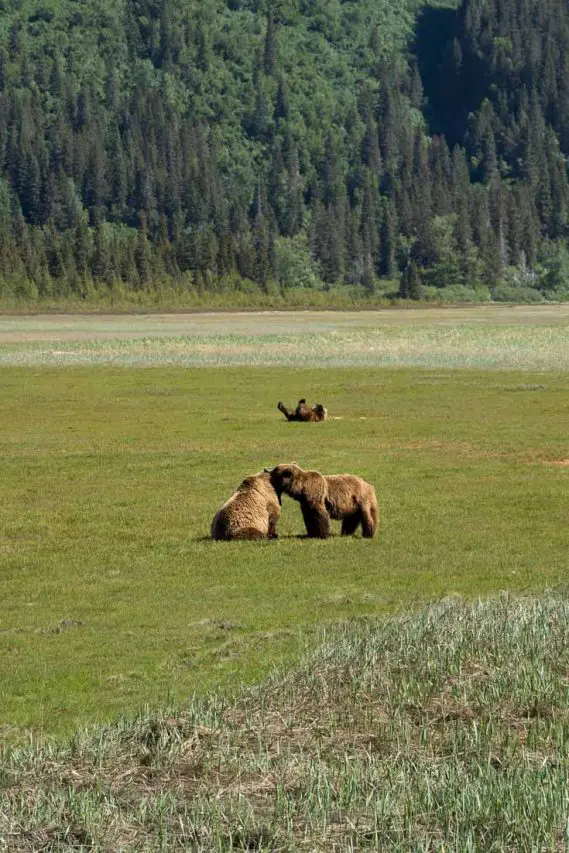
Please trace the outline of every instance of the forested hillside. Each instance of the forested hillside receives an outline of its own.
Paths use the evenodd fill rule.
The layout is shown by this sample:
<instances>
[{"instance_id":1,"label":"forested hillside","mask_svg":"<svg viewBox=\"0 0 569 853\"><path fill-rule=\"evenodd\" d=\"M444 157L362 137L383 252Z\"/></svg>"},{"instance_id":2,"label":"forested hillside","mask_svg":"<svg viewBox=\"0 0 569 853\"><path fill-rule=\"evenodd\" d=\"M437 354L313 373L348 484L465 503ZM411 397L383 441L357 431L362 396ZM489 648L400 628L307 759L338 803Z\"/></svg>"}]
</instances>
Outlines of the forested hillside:
<instances>
[{"instance_id":1,"label":"forested hillside","mask_svg":"<svg viewBox=\"0 0 569 853\"><path fill-rule=\"evenodd\" d=\"M569 190L566 158L569 153L569 10L563 0L467 0L422 6L415 0L39 0L0 0L0 298L61 298L172 287L182 294L290 293L300 288L337 290L356 295L385 294L416 298L569 298Z\"/></svg>"}]
</instances>

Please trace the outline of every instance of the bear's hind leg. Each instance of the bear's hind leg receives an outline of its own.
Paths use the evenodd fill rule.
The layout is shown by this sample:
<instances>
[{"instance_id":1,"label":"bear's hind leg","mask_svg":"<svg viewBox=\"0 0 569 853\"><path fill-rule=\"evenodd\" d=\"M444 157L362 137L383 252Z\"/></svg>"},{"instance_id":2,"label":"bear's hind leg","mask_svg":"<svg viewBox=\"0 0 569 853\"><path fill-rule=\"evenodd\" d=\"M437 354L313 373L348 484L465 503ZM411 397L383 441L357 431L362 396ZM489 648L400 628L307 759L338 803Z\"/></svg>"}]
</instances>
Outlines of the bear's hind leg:
<instances>
[{"instance_id":1,"label":"bear's hind leg","mask_svg":"<svg viewBox=\"0 0 569 853\"><path fill-rule=\"evenodd\" d=\"M351 515L346 517L342 520L341 531L341 536L349 536L354 534L361 521L363 525L362 515L360 510L359 510Z\"/></svg>"},{"instance_id":2,"label":"bear's hind leg","mask_svg":"<svg viewBox=\"0 0 569 853\"><path fill-rule=\"evenodd\" d=\"M263 540L268 538L267 534L266 534L259 530L251 527L252 528L245 528L241 530L235 532L230 538L234 540Z\"/></svg>"},{"instance_id":3,"label":"bear's hind leg","mask_svg":"<svg viewBox=\"0 0 569 853\"><path fill-rule=\"evenodd\" d=\"M372 506L372 507L366 509L362 509L362 534L364 538L373 538L375 534L377 526L377 512L376 508Z\"/></svg>"},{"instance_id":4,"label":"bear's hind leg","mask_svg":"<svg viewBox=\"0 0 569 853\"><path fill-rule=\"evenodd\" d=\"M289 412L289 411L284 405L281 400L278 403L278 408L284 415L289 421L294 419L294 413Z\"/></svg>"}]
</instances>

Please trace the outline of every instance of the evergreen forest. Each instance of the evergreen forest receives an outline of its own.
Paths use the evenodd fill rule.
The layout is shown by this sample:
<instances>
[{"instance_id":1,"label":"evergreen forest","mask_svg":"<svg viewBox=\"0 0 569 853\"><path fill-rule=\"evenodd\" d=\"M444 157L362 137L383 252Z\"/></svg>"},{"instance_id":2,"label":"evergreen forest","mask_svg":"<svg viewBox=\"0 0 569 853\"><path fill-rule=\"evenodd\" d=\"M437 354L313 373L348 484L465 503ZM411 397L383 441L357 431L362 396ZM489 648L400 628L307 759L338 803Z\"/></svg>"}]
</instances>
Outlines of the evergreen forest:
<instances>
[{"instance_id":1,"label":"evergreen forest","mask_svg":"<svg viewBox=\"0 0 569 853\"><path fill-rule=\"evenodd\" d=\"M400 298L454 301L536 301L569 299L569 6L566 0L369 0L0 0L0 301L24 301L137 297L165 290L180 300L210 299L254 305L259 298L290 300L300 293L326 299Z\"/></svg>"}]
</instances>

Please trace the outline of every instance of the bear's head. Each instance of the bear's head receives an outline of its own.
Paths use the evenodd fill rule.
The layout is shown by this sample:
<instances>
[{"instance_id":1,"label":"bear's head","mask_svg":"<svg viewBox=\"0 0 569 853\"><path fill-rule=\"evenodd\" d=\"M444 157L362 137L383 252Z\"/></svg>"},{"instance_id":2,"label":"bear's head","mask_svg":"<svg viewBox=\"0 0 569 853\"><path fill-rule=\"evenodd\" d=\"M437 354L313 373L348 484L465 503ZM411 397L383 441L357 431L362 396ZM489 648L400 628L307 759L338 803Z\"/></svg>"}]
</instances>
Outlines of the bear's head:
<instances>
[{"instance_id":1,"label":"bear's head","mask_svg":"<svg viewBox=\"0 0 569 853\"><path fill-rule=\"evenodd\" d=\"M269 474L272 486L280 497L283 492L291 496L295 494L295 486L298 484L299 476L303 473L301 468L294 462L277 465L275 468L264 468L265 472Z\"/></svg>"},{"instance_id":2,"label":"bear's head","mask_svg":"<svg viewBox=\"0 0 569 853\"><path fill-rule=\"evenodd\" d=\"M321 420L325 420L327 416L327 409L321 404L315 404L312 408L313 410L318 416Z\"/></svg>"},{"instance_id":3,"label":"bear's head","mask_svg":"<svg viewBox=\"0 0 569 853\"><path fill-rule=\"evenodd\" d=\"M250 475L248 475L239 485L239 490L247 491L258 487L265 483L270 483L270 475L265 471Z\"/></svg>"}]
</instances>

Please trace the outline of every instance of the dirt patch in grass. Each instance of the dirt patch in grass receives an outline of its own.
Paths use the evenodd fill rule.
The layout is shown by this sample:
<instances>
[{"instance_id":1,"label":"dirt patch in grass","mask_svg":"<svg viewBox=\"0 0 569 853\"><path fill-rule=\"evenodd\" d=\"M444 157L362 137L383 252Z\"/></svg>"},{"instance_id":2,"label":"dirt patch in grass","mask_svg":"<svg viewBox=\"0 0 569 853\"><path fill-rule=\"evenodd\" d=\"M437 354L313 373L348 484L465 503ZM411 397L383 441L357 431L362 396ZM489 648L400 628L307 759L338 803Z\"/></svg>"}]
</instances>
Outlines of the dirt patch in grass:
<instances>
[{"instance_id":1,"label":"dirt patch in grass","mask_svg":"<svg viewBox=\"0 0 569 853\"><path fill-rule=\"evenodd\" d=\"M34 627L29 626L8 628L0 629L0 634L27 634L50 635L57 635L73 629L85 626L85 621L66 618L53 625Z\"/></svg>"}]
</instances>

